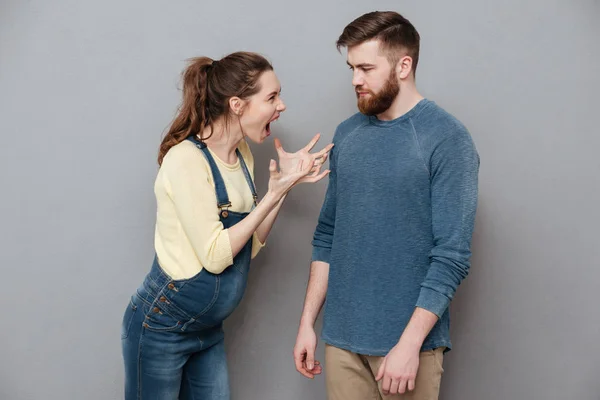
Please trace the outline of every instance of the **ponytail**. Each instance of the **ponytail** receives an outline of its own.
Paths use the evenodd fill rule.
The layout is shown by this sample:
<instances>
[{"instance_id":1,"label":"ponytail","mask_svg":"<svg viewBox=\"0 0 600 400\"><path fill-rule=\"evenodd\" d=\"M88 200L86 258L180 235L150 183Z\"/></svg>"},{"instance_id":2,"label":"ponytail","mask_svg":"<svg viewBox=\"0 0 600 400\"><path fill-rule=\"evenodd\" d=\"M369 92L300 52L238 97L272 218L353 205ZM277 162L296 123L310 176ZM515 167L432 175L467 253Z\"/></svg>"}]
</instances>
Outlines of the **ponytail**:
<instances>
[{"instance_id":1,"label":"ponytail","mask_svg":"<svg viewBox=\"0 0 600 400\"><path fill-rule=\"evenodd\" d=\"M188 137L202 132L207 125L211 123L209 114L207 108L208 75L214 61L207 57L198 57L189 60L189 64L183 74L183 99L178 114L173 121L160 146L158 160L158 164L161 165L164 157L170 148L183 141Z\"/></svg>"}]
</instances>

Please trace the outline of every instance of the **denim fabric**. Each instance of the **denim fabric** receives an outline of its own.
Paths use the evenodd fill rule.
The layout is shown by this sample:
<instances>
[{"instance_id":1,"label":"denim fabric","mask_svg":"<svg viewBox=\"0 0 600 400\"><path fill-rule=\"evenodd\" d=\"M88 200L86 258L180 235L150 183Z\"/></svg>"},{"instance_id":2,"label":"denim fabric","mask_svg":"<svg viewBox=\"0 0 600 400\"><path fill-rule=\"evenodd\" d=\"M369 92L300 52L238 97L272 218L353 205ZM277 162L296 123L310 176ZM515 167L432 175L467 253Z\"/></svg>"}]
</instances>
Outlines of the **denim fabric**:
<instances>
[{"instance_id":1,"label":"denim fabric","mask_svg":"<svg viewBox=\"0 0 600 400\"><path fill-rule=\"evenodd\" d=\"M213 274L204 269L192 278L183 280L173 280L161 269L159 260L155 257L151 270L133 296L124 313L122 325L122 348L125 366L125 400L164 400L179 399L226 400L230 398L228 373L223 343L224 337L223 322L234 310L242 299L246 287L251 258L252 240L250 239L234 259L234 263L221 274ZM216 165L205 145L191 138L206 156L214 178L218 203L221 208L220 219L226 229L242 220L248 214L229 211L225 208L230 205L224 183ZM245 163L238 152L244 172L254 196L256 192Z\"/></svg>"},{"instance_id":2,"label":"denim fabric","mask_svg":"<svg viewBox=\"0 0 600 400\"><path fill-rule=\"evenodd\" d=\"M466 276L470 267L470 247L477 201L479 157L469 132L458 120L431 101L424 99L406 114L392 121L381 121L374 117L357 114L340 124L334 136L334 147L331 153L329 184L313 239L313 259L330 263L322 338L328 344L357 353L379 356L386 355L398 341L416 307L421 307L437 315L439 320L423 344L423 351L441 347L451 348L448 306L459 284Z\"/></svg>"}]
</instances>

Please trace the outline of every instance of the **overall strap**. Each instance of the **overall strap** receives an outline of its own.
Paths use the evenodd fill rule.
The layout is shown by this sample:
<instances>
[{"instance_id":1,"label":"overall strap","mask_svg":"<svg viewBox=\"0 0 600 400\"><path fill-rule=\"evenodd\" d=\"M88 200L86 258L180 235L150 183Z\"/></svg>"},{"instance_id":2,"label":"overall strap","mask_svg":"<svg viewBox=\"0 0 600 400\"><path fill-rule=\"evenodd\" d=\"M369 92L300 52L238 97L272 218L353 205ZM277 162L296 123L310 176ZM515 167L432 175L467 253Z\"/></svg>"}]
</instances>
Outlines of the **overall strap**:
<instances>
[{"instance_id":1,"label":"overall strap","mask_svg":"<svg viewBox=\"0 0 600 400\"><path fill-rule=\"evenodd\" d=\"M217 203L219 209L227 208L231 206L224 181L220 172L213 157L207 147L205 143L201 142L195 135L190 135L187 139L194 143L203 153L209 164L212 173L216 191Z\"/></svg>"},{"instance_id":2,"label":"overall strap","mask_svg":"<svg viewBox=\"0 0 600 400\"><path fill-rule=\"evenodd\" d=\"M257 204L257 194L255 186L250 174L250 173L244 160L239 149L236 149L236 153L240 161L241 166L245 177L248 184L251 190L253 196L254 206L258 205Z\"/></svg>"}]
</instances>

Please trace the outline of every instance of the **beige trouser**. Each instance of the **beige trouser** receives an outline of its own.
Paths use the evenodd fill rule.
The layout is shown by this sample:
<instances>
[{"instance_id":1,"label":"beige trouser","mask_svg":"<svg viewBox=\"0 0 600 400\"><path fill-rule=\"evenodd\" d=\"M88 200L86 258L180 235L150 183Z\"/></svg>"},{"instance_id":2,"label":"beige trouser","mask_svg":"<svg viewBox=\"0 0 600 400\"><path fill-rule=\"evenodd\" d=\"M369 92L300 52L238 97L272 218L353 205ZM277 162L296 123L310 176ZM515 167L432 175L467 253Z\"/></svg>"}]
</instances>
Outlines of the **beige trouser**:
<instances>
[{"instance_id":1,"label":"beige trouser","mask_svg":"<svg viewBox=\"0 0 600 400\"><path fill-rule=\"evenodd\" d=\"M443 371L442 365L444 348L438 348L433 350L425 351L420 354L420 361L414 390L407 393L384 396L381 390L382 381L378 382L374 379L384 357L366 356L350 352L330 345L326 345L325 356L326 381L328 400L437 400Z\"/></svg>"}]
</instances>

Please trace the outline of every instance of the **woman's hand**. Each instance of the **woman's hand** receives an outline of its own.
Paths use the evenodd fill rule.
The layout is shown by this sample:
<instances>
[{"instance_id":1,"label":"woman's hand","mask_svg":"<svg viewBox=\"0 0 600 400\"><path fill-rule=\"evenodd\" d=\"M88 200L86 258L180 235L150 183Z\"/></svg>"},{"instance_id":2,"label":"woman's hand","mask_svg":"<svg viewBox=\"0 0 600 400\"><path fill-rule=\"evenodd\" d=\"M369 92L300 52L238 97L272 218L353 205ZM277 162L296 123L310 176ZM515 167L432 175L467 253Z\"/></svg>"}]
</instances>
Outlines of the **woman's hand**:
<instances>
[{"instance_id":1,"label":"woman's hand","mask_svg":"<svg viewBox=\"0 0 600 400\"><path fill-rule=\"evenodd\" d=\"M313 138L304 148L294 153L289 153L284 150L279 139L275 138L274 142L279 158L279 167L282 172L293 171L298 167L299 163L304 163L304 165L312 161L315 161L312 169L308 175L300 179L297 183L312 183L317 182L326 176L329 172L329 169L319 174L320 169L327 159L329 153L334 145L332 144L327 145L324 149L316 153L310 153L320 138L320 134L316 134Z\"/></svg>"},{"instance_id":2,"label":"woman's hand","mask_svg":"<svg viewBox=\"0 0 600 400\"><path fill-rule=\"evenodd\" d=\"M308 176L314 170L313 175L320 173L320 166L314 168L315 160L309 160L306 164L303 159L291 166L291 165L285 170L277 170L277 163L275 160L271 160L269 165L270 177L268 187L268 193L274 196L279 201L285 196L290 189L302 180L305 181L317 181L317 178L321 179L324 175L320 176Z\"/></svg>"}]
</instances>

